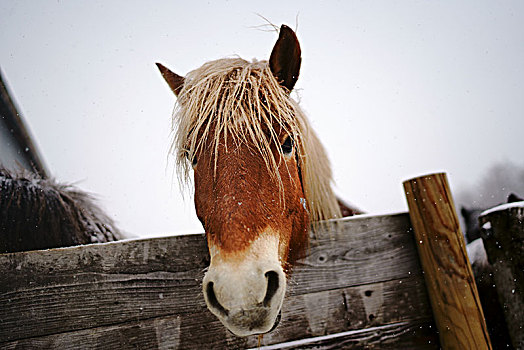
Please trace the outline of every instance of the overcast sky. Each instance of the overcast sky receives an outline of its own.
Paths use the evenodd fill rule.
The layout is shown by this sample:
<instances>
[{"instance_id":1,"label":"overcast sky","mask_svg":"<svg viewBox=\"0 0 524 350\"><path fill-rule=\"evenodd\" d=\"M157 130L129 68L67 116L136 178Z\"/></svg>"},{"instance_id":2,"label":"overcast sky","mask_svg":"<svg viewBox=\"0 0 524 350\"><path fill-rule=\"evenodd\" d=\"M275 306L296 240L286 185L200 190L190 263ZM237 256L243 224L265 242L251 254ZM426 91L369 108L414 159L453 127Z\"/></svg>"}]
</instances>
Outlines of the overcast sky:
<instances>
[{"instance_id":1,"label":"overcast sky","mask_svg":"<svg viewBox=\"0 0 524 350\"><path fill-rule=\"evenodd\" d=\"M0 1L0 63L2 71L52 174L60 181L77 183L79 187L96 194L103 206L125 231L140 236L202 231L189 194L182 199L168 154L174 97L156 69L154 62L162 62L182 76L209 60L235 55L248 59L268 59L277 33L256 29L265 23L257 13L278 25L285 23L295 29L301 44L303 62L297 89L301 104L328 150L340 196L372 214L407 210L401 182L415 176L437 171L447 171L453 191L475 184L492 163L502 160L524 164L524 1L371 2L355 1L264 1L254 5L247 1Z\"/></svg>"}]
</instances>

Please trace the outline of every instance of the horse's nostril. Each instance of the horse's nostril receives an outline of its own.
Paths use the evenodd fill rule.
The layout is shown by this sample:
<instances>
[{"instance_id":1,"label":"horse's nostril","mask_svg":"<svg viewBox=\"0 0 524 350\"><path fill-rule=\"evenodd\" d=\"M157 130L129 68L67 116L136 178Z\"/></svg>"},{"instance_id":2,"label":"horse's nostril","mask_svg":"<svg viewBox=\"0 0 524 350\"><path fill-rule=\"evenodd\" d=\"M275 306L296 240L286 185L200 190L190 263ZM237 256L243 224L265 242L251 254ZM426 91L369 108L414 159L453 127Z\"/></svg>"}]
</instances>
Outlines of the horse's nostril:
<instances>
[{"instance_id":1,"label":"horse's nostril","mask_svg":"<svg viewBox=\"0 0 524 350\"><path fill-rule=\"evenodd\" d=\"M225 316L229 315L228 314L228 310L225 309L219 302L216 297L213 287L213 282L209 282L206 287L205 290L207 296L207 300L209 304L210 307L213 308Z\"/></svg>"},{"instance_id":2,"label":"horse's nostril","mask_svg":"<svg viewBox=\"0 0 524 350\"><path fill-rule=\"evenodd\" d=\"M282 314L281 310L280 310L274 323L272 327L269 331L270 332L272 332L279 324L281 320L281 312Z\"/></svg>"},{"instance_id":3,"label":"horse's nostril","mask_svg":"<svg viewBox=\"0 0 524 350\"><path fill-rule=\"evenodd\" d=\"M267 279L267 289L266 294L263 301L264 306L269 306L269 304L271 300L276 293L279 288L279 274L275 271L269 271L265 273L265 275Z\"/></svg>"}]
</instances>

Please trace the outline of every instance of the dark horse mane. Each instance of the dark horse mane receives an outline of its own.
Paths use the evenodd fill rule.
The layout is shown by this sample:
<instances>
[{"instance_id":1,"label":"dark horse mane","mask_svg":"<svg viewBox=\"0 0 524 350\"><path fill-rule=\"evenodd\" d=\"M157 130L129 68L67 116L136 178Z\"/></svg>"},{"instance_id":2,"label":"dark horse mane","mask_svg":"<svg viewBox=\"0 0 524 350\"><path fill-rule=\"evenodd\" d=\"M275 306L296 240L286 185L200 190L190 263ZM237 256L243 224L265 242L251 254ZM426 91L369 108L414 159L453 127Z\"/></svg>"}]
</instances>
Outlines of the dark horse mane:
<instances>
[{"instance_id":1,"label":"dark horse mane","mask_svg":"<svg viewBox=\"0 0 524 350\"><path fill-rule=\"evenodd\" d=\"M72 186L57 183L54 179L44 179L32 173L22 170L13 172L0 167L0 253L42 249L112 241L120 239L121 234L110 217L106 215L96 203L91 195Z\"/></svg>"}]
</instances>

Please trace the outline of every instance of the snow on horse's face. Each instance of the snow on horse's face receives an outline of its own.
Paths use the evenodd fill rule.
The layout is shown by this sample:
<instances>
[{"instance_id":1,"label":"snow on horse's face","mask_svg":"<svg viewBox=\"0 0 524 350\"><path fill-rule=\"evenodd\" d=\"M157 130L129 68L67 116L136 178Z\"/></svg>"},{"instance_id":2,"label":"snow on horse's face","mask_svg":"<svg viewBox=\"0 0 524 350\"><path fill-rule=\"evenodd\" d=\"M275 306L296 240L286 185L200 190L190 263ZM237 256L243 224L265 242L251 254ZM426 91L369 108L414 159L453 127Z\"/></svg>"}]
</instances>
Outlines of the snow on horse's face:
<instances>
[{"instance_id":1,"label":"snow on horse's face","mask_svg":"<svg viewBox=\"0 0 524 350\"><path fill-rule=\"evenodd\" d=\"M205 229L211 262L203 281L203 291L207 306L231 332L239 336L267 333L276 325L284 297L286 285L286 272L307 244L310 220L336 215L336 202L329 186L330 174L323 150L298 106L289 96L299 75L301 52L295 33L286 26L282 26L278 39L272 51L269 62L248 62L241 59L226 59L209 62L184 77L179 76L157 63L160 71L179 100L174 114L175 138L172 149L176 152L179 169L184 174L193 169L196 212ZM320 192L329 200L315 200ZM317 174L317 166L325 168L323 174ZM328 179L318 181L321 176ZM330 210L321 210L327 206Z\"/></svg>"}]
</instances>

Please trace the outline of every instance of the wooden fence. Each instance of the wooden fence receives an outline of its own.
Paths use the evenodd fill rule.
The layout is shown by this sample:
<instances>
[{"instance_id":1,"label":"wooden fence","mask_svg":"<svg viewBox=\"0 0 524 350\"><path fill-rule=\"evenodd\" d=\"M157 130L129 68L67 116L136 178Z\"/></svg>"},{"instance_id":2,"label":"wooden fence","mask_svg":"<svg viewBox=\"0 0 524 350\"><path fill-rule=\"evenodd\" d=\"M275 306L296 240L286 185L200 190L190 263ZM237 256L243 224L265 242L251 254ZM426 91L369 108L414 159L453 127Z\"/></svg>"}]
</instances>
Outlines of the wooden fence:
<instances>
[{"instance_id":1,"label":"wooden fence","mask_svg":"<svg viewBox=\"0 0 524 350\"><path fill-rule=\"evenodd\" d=\"M148 349L257 348L259 337L238 338L231 334L206 308L201 290L201 281L209 260L204 235L188 235L163 238L147 239L0 255L0 349L138 348ZM299 262L290 279L282 313L282 321L275 331L264 336L260 341L261 346L272 345L276 348L295 347L294 341L300 340L303 348L358 347L420 349L437 349L439 344L408 214L362 217L339 220L336 229L317 232L311 243L308 256Z\"/></svg>"},{"instance_id":2,"label":"wooden fence","mask_svg":"<svg viewBox=\"0 0 524 350\"><path fill-rule=\"evenodd\" d=\"M282 320L276 330L261 337L238 338L231 334L206 308L201 289L201 281L209 261L204 235L192 235L136 240L0 255L0 349L163 349L244 348L281 349L289 348L316 349L362 348L385 349L431 349L448 348L491 349L474 280L466 253L445 175L437 174L406 181L405 186L410 213L380 216L361 216L338 220L313 235L307 256L298 262L292 273L282 309Z\"/></svg>"},{"instance_id":3,"label":"wooden fence","mask_svg":"<svg viewBox=\"0 0 524 350\"><path fill-rule=\"evenodd\" d=\"M489 262L493 268L493 279L500 305L502 305L504 316L513 348L518 349L524 349L524 202L520 202L496 207L484 212L479 218L482 238Z\"/></svg>"}]
</instances>

